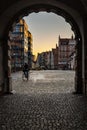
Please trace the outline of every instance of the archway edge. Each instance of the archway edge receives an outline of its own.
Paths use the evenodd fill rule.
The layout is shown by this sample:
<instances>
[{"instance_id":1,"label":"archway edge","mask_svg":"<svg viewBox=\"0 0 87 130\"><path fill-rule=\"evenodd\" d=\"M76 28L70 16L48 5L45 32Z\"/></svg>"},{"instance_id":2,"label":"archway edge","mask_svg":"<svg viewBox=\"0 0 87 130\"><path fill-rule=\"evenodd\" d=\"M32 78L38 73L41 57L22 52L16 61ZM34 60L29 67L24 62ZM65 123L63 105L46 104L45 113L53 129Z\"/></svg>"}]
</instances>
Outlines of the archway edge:
<instances>
[{"instance_id":1,"label":"archway edge","mask_svg":"<svg viewBox=\"0 0 87 130\"><path fill-rule=\"evenodd\" d=\"M72 24L74 22L70 22L73 20L69 20L72 18L79 27L80 34L82 31L82 27L81 29L82 25L81 27L82 23L82 20L80 15L77 11L73 9L61 2L52 0L48 1L46 0L42 1L38 0L39 1L31 0L26 0L26 3L25 0L20 0L22 1L14 2L16 3L12 5L4 12L3 13L0 17L1 21L0 19L0 39L2 39L8 30L10 25L12 25L13 22L17 22L19 18L24 17L22 16L28 15L31 11L31 13L34 12L44 11L48 11L50 6L51 7L53 7L50 10L50 12L55 12L57 15L57 9L59 12L59 9L63 11L61 12L63 13L59 14L65 18L68 23ZM56 8L56 12L52 10L55 8ZM38 9L36 9L35 11L36 6L40 8ZM67 18L64 17L68 16ZM67 15L64 14L68 13L67 14Z\"/></svg>"},{"instance_id":2,"label":"archway edge","mask_svg":"<svg viewBox=\"0 0 87 130\"><path fill-rule=\"evenodd\" d=\"M1 16L0 14L0 40L2 40L4 47L2 48L4 53L3 56L3 67L4 77L5 81L4 86L6 85L6 90L3 90L7 92L8 92L10 87L9 82L10 80L8 76L9 69L7 68L10 68L10 65L8 65L8 52L7 39L6 35L7 37L10 26L11 27L14 22L16 22L25 15L28 15L29 13L43 11L43 10L49 12L55 12L57 15L57 11L61 11L61 16L62 16L67 20L68 20L67 22L71 24L73 29L74 24L75 25L77 33L79 32L79 33L83 39L81 43L81 40L78 45L78 61L80 61L80 65L79 67L79 62L77 63L78 69L79 70L77 74L77 76L78 78L76 83L79 83L78 85L76 85L78 88L78 92L82 92L82 62L82 46L84 38L83 27L83 23L82 18L83 18L80 13L82 12L77 11L72 5L72 8L70 7L69 6L67 3L65 4L56 0L52 0L48 1L46 0L42 1L38 0L26 0L26 3L25 0L21 0L16 2L12 4L5 11L4 10ZM38 7L39 5L39 8L35 10L36 5ZM52 8L49 11L49 9L51 6ZM81 86L81 88L79 87L77 86ZM79 39L79 35L77 34L78 36ZM81 81L80 84L79 82L80 81ZM79 75L80 72L80 77ZM55 9L56 7L56 11ZM59 12L58 13L59 15ZM84 76L84 73L83 74Z\"/></svg>"}]
</instances>

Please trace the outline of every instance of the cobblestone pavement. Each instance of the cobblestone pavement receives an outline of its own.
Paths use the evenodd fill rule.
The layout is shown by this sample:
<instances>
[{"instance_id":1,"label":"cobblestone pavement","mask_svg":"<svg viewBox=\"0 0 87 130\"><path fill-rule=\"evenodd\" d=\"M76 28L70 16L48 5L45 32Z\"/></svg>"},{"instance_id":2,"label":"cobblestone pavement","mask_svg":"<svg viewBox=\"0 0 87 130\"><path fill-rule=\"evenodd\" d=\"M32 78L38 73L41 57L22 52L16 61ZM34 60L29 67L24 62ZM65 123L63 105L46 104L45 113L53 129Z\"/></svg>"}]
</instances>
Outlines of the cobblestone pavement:
<instances>
[{"instance_id":1,"label":"cobblestone pavement","mask_svg":"<svg viewBox=\"0 0 87 130\"><path fill-rule=\"evenodd\" d=\"M19 88L17 92L17 93L9 95L5 95L1 97L0 98L0 130L87 130L87 97L85 96L79 95L75 95L71 93L65 91L65 93L59 91L59 93L54 91L55 92L43 90L43 91L36 92L36 89L27 93L22 91L21 90L19 94ZM20 79L21 82L20 74L17 75L12 77L14 77L14 80ZM29 82L24 81L26 86Z\"/></svg>"},{"instance_id":2,"label":"cobblestone pavement","mask_svg":"<svg viewBox=\"0 0 87 130\"><path fill-rule=\"evenodd\" d=\"M17 93L24 93L22 94L35 93L33 94L38 93L69 93L74 91L74 82L75 72L73 71L69 71L53 70L49 71L51 70L44 71L44 70L42 71L30 71L29 81L27 83L26 79L24 82L22 79L22 72L12 74L13 80L13 91Z\"/></svg>"}]
</instances>

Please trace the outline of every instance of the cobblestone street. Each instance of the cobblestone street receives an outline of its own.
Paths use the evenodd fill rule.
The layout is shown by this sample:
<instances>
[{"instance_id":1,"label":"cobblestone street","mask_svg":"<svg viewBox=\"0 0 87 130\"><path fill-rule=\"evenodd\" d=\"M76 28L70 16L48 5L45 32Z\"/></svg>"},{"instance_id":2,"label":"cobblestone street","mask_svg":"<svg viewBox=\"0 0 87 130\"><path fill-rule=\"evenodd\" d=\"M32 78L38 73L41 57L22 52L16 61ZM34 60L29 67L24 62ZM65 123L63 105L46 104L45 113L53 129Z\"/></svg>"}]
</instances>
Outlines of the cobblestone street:
<instances>
[{"instance_id":1,"label":"cobblestone street","mask_svg":"<svg viewBox=\"0 0 87 130\"><path fill-rule=\"evenodd\" d=\"M27 80L23 81L22 78L22 72L12 74L13 80L13 91L17 93L24 93L22 94L34 93L34 94L38 93L42 94L43 93L69 93L74 91L74 82L75 72L73 71L69 71L53 70L49 71L51 70L43 70L41 71L30 71L29 81L25 81Z\"/></svg>"},{"instance_id":2,"label":"cobblestone street","mask_svg":"<svg viewBox=\"0 0 87 130\"><path fill-rule=\"evenodd\" d=\"M0 98L0 130L87 130L87 97L85 96L71 94L74 90L74 72L68 71L40 71L34 72L36 71L31 71L29 81L22 81L21 77L22 73L21 72L14 74L12 74L13 80L13 92L14 94L9 95L5 95L1 97Z\"/></svg>"}]
</instances>

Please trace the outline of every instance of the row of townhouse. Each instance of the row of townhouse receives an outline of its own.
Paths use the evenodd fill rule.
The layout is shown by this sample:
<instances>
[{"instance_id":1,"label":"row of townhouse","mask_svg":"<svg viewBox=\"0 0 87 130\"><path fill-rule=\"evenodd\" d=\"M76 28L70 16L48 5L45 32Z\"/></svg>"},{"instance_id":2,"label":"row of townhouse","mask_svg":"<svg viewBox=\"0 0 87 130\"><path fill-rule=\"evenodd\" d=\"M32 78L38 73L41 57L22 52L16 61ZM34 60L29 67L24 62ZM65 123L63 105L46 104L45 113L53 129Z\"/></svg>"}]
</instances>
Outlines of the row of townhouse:
<instances>
[{"instance_id":1,"label":"row of townhouse","mask_svg":"<svg viewBox=\"0 0 87 130\"><path fill-rule=\"evenodd\" d=\"M28 29L28 25L26 23L24 19L21 19L13 28L13 30L9 32L9 41L11 48L11 52L10 50L11 54L11 67L12 71L14 71L21 70L23 65L25 62L28 63L30 68L32 67L32 60L33 56L32 51L32 35Z\"/></svg>"},{"instance_id":2,"label":"row of townhouse","mask_svg":"<svg viewBox=\"0 0 87 130\"><path fill-rule=\"evenodd\" d=\"M60 38L60 35L59 38L58 46L57 43L55 48L51 48L53 49L51 51L41 52L43 53L38 53L37 59L36 66L44 69L65 69L63 70L68 69L75 69L75 48L76 42L74 38L73 39L73 35L71 38Z\"/></svg>"},{"instance_id":3,"label":"row of townhouse","mask_svg":"<svg viewBox=\"0 0 87 130\"><path fill-rule=\"evenodd\" d=\"M56 48L53 48L52 51L48 51L40 53L38 53L36 64L36 67L39 67L43 69L58 69L58 47L56 43Z\"/></svg>"}]
</instances>

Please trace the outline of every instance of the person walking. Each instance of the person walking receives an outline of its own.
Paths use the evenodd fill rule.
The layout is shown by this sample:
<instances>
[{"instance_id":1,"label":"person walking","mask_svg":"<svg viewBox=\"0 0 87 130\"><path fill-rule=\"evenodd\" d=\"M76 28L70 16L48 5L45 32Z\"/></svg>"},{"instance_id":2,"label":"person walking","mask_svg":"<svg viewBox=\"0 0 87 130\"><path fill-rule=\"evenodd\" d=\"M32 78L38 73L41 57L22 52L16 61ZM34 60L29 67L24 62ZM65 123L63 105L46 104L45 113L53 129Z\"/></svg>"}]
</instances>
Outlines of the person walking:
<instances>
[{"instance_id":1,"label":"person walking","mask_svg":"<svg viewBox=\"0 0 87 130\"><path fill-rule=\"evenodd\" d=\"M28 81L29 73L28 75L29 71L29 67L27 63L25 63L23 67L23 71L25 78L27 78Z\"/></svg>"}]
</instances>

